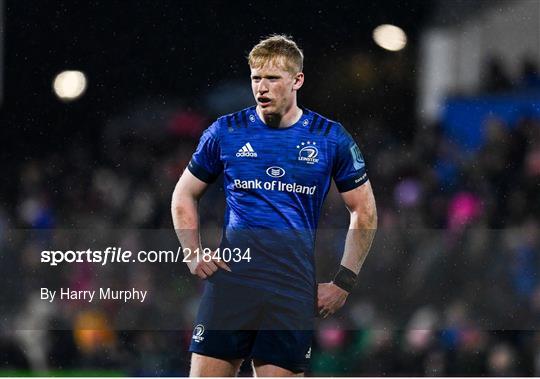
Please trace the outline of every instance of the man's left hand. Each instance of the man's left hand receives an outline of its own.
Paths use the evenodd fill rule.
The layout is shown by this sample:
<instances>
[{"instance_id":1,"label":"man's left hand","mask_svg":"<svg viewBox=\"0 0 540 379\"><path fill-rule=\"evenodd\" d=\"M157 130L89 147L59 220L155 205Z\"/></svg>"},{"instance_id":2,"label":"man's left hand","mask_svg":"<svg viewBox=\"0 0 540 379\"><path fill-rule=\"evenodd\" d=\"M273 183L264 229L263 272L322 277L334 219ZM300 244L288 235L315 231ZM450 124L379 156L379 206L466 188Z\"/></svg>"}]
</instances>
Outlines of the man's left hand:
<instances>
[{"instance_id":1,"label":"man's left hand","mask_svg":"<svg viewBox=\"0 0 540 379\"><path fill-rule=\"evenodd\" d=\"M334 313L341 308L344 304L347 298L349 293L331 282L329 283L322 283L318 284L318 305L319 315L324 318L325 318Z\"/></svg>"}]
</instances>

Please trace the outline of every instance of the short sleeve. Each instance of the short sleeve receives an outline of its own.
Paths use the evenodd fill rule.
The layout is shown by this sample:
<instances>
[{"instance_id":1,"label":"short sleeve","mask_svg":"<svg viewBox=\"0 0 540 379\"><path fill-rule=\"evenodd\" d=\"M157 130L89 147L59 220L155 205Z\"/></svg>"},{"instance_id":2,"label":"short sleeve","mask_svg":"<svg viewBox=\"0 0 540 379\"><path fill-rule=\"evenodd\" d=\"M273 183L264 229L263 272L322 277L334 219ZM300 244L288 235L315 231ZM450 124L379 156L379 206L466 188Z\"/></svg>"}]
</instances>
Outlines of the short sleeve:
<instances>
[{"instance_id":1,"label":"short sleeve","mask_svg":"<svg viewBox=\"0 0 540 379\"><path fill-rule=\"evenodd\" d=\"M190 172L199 179L207 183L212 183L220 174L223 170L223 165L220 158L220 147L218 131L218 124L217 121L204 131L200 139L197 147L188 166Z\"/></svg>"},{"instance_id":2,"label":"short sleeve","mask_svg":"<svg viewBox=\"0 0 540 379\"><path fill-rule=\"evenodd\" d=\"M336 156L334 162L333 173L333 177L339 192L345 192L360 186L368 181L364 159L358 146L350 134L340 125L340 133L337 140L338 145L336 151Z\"/></svg>"}]
</instances>

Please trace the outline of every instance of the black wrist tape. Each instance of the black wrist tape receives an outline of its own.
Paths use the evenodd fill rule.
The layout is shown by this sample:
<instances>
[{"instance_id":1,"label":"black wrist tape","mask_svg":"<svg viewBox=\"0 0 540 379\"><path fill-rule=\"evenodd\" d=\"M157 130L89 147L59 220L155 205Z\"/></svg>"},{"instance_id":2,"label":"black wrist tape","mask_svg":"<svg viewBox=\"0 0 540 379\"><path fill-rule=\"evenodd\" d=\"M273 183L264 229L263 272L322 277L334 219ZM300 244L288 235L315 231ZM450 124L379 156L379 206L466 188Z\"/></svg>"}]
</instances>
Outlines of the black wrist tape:
<instances>
[{"instance_id":1,"label":"black wrist tape","mask_svg":"<svg viewBox=\"0 0 540 379\"><path fill-rule=\"evenodd\" d=\"M355 285L357 279L357 275L351 270L341 265L333 280L333 283L344 290L350 293Z\"/></svg>"}]
</instances>

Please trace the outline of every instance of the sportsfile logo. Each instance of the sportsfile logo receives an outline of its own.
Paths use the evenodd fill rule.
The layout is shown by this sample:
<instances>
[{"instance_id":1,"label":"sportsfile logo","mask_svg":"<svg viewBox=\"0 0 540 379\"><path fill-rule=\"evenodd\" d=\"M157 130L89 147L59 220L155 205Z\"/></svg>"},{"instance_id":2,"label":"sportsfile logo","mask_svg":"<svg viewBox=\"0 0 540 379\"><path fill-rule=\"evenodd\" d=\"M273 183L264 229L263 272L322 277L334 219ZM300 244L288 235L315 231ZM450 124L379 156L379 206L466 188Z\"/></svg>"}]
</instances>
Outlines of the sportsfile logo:
<instances>
[{"instance_id":1,"label":"sportsfile logo","mask_svg":"<svg viewBox=\"0 0 540 379\"><path fill-rule=\"evenodd\" d=\"M248 142L241 148L240 148L236 154L236 157L253 157L253 158L257 157L257 154L249 142Z\"/></svg>"}]
</instances>

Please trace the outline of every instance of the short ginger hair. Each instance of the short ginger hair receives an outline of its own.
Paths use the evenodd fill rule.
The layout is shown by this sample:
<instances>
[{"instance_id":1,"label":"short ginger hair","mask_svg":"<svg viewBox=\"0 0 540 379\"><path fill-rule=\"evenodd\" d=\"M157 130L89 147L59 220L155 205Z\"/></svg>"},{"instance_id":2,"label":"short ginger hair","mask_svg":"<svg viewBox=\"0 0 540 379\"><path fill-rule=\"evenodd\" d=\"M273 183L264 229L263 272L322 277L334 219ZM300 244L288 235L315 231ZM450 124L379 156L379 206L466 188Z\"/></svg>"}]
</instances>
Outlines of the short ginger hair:
<instances>
[{"instance_id":1,"label":"short ginger hair","mask_svg":"<svg viewBox=\"0 0 540 379\"><path fill-rule=\"evenodd\" d=\"M284 35L275 34L262 39L259 43L253 47L248 56L248 62L250 67L255 68L259 68L268 63L274 63L294 75L303 70L303 52L292 39L292 37Z\"/></svg>"}]
</instances>

